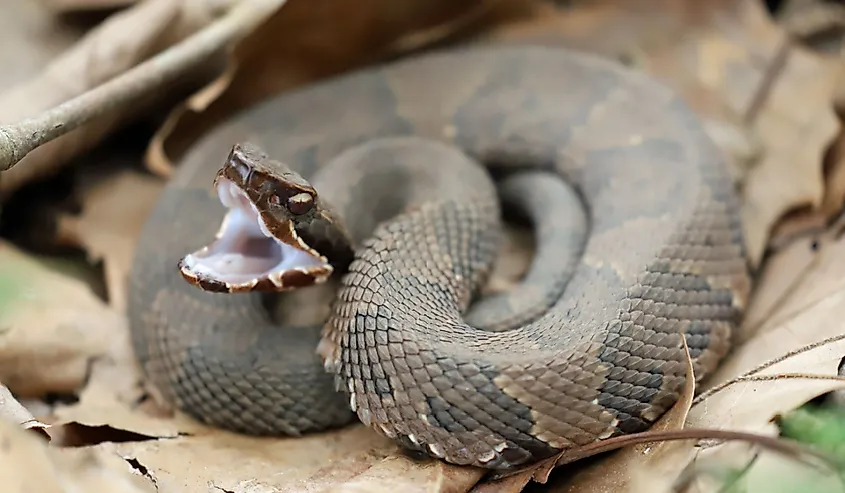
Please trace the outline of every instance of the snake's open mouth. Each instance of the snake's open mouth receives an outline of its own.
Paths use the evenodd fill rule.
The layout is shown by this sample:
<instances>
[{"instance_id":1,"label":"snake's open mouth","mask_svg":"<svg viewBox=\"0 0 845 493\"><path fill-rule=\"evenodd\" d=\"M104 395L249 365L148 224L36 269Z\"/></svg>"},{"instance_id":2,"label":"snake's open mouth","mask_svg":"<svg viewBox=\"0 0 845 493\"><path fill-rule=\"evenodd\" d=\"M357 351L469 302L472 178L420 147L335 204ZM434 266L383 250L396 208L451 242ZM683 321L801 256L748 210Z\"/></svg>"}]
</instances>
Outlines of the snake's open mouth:
<instances>
[{"instance_id":1,"label":"snake's open mouth","mask_svg":"<svg viewBox=\"0 0 845 493\"><path fill-rule=\"evenodd\" d=\"M258 290L265 291L277 291L308 286L322 281L330 275L333 269L326 259L303 242L296 234L291 224L281 226L294 245L281 240L273 234L256 206L242 189L228 179L220 177L216 187L221 203L229 209L213 242L209 245L184 257L179 266L184 278L204 290L229 292Z\"/></svg>"}]
</instances>

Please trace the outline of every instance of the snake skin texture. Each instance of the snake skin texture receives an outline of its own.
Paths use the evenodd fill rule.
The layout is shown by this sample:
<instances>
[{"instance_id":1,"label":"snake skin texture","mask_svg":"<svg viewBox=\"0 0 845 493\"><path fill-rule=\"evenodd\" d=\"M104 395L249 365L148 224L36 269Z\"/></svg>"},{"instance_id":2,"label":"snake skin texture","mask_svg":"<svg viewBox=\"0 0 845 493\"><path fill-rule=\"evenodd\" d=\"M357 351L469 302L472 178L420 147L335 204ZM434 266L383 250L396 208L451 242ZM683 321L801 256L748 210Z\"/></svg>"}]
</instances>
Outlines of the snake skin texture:
<instances>
[{"instance_id":1,"label":"snake skin texture","mask_svg":"<svg viewBox=\"0 0 845 493\"><path fill-rule=\"evenodd\" d=\"M742 313L750 290L735 192L723 158L692 111L671 91L646 76L601 59L558 48L507 45L452 48L357 71L292 91L250 108L208 133L185 156L142 232L131 279L129 316L135 349L147 377L168 400L204 422L245 433L293 435L343 425L355 418L407 447L453 463L505 470L619 434L643 431L676 402L685 380L684 333L698 381L710 374L730 348L732 331ZM570 185L585 209L586 238L551 243L540 234L535 276L519 285L503 314L487 321L494 331L470 327L473 296L483 284L496 253L500 205L479 195L489 186L480 178L457 197L432 193L431 200L386 219L373 200L341 212L350 229L361 227L355 258L344 275L324 327L282 327L271 320L259 294L207 294L184 282L175 268L179 258L212 240L225 211L209 187L233 143L250 140L309 180L331 204L347 190L398 188L410 195L421 180L417 168L400 166L388 178L318 174L337 156L361 151L371 139L414 136L454 146L493 171L551 172ZM504 331L510 311L523 309L517 327ZM550 208L534 223L553 224L558 211ZM532 194L532 186L517 184L516 196ZM557 268L552 279L543 276L543 264Z\"/></svg>"}]
</instances>

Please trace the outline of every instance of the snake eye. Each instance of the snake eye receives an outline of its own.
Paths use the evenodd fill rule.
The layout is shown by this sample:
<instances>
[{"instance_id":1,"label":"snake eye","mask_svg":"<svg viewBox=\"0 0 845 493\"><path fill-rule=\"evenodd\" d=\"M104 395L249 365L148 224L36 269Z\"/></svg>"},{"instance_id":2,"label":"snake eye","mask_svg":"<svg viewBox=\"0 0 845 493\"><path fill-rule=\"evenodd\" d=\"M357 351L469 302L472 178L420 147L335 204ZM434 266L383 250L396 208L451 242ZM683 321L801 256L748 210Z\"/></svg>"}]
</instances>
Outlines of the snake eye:
<instances>
[{"instance_id":1,"label":"snake eye","mask_svg":"<svg viewBox=\"0 0 845 493\"><path fill-rule=\"evenodd\" d=\"M276 194L271 194L268 199L268 202L272 205L276 206L280 205L281 201L280 197Z\"/></svg>"},{"instance_id":2,"label":"snake eye","mask_svg":"<svg viewBox=\"0 0 845 493\"><path fill-rule=\"evenodd\" d=\"M296 215L301 215L310 211L313 206L313 196L307 193L303 192L292 196L287 200L287 207L290 212Z\"/></svg>"}]
</instances>

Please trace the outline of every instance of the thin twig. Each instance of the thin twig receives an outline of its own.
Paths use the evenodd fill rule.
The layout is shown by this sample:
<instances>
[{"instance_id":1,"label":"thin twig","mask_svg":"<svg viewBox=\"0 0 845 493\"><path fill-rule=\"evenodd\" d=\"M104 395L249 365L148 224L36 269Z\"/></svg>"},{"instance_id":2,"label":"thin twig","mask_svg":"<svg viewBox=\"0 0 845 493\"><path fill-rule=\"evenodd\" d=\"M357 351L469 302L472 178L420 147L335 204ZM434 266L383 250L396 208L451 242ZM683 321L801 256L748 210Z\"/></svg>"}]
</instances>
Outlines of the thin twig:
<instances>
[{"instance_id":1,"label":"thin twig","mask_svg":"<svg viewBox=\"0 0 845 493\"><path fill-rule=\"evenodd\" d=\"M700 393L693 401L692 406L696 406L712 395L736 383L744 381L765 380L760 378L751 378L757 373L773 366L787 359L837 341L845 339L845 334L839 334L820 341L814 342L762 363L756 367L730 380L721 383ZM825 375L803 375L799 378L806 378L819 380L823 379L828 380L840 380L842 377L831 378L831 376ZM772 375L773 378L779 375Z\"/></svg>"},{"instance_id":2,"label":"thin twig","mask_svg":"<svg viewBox=\"0 0 845 493\"><path fill-rule=\"evenodd\" d=\"M558 466L563 465L627 446L637 444L694 439L714 439L726 441L742 441L758 445L770 451L775 452L803 463L809 466L817 466L807 459L812 457L831 470L836 472L838 465L836 458L832 455L796 441L747 432L717 429L699 428L688 428L679 430L649 431L616 437L582 447L559 455L556 462Z\"/></svg>"},{"instance_id":3,"label":"thin twig","mask_svg":"<svg viewBox=\"0 0 845 493\"><path fill-rule=\"evenodd\" d=\"M604 453L639 444L673 441L715 439L725 441L742 441L758 445L766 449L780 454L812 467L823 466L835 472L839 464L836 457L825 451L816 449L797 441L748 432L706 428L686 428L671 430L648 430L643 432L621 435L589 444L585 446L565 451L534 464L516 469L491 473L490 479L498 480L518 474L532 473L533 481L545 484L552 469ZM810 458L820 462L814 465Z\"/></svg>"},{"instance_id":4,"label":"thin twig","mask_svg":"<svg viewBox=\"0 0 845 493\"><path fill-rule=\"evenodd\" d=\"M31 118L10 125L0 126L0 171L8 170L36 148L81 126L107 113L125 108L204 63L223 47L246 36L284 4L287 0L244 0L224 16L177 44L97 87Z\"/></svg>"}]
</instances>

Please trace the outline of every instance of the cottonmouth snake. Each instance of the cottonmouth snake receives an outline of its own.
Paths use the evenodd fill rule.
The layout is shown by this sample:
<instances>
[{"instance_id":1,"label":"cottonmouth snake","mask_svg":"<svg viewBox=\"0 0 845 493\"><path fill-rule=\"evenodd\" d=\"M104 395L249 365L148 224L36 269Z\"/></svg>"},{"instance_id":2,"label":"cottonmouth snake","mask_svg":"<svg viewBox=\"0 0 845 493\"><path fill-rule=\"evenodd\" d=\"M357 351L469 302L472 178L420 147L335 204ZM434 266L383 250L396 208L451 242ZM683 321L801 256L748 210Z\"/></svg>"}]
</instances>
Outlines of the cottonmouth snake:
<instances>
[{"instance_id":1,"label":"cottonmouth snake","mask_svg":"<svg viewBox=\"0 0 845 493\"><path fill-rule=\"evenodd\" d=\"M437 51L348 74L287 93L251 108L207 134L186 156L152 212L138 244L131 283L130 318L135 350L149 380L178 407L208 423L246 433L294 435L348 423L352 407L362 422L408 447L456 463L503 470L618 434L644 430L676 401L685 379L684 332L698 380L713 370L730 347L730 336L749 292L736 196L723 159L694 114L674 93L645 76L601 59L555 47L491 46ZM289 206L314 215L312 201L319 197L348 204L335 209L356 238L355 256L343 277L324 331L277 327L258 293L221 294L203 291L184 281L176 267L181 258L212 241L226 210L209 186L235 142L251 142L310 181L338 154L350 166L345 174L322 174L319 187L290 174L293 190L277 189L273 200L261 184L273 174L230 165L255 187L252 199L267 210ZM470 157L496 171L527 170L551 173L571 184L583 204L590 229L573 269L542 314L512 330L486 331L470 327L462 316L485 280L497 252L499 205L487 174ZM543 290L523 283L510 301L543 298ZM553 229L557 218L572 216L540 207L538 220ZM564 270L547 243L543 262L557 275ZM414 207L377 198L380 189L390 196L419 201ZM401 213L377 227L382 207ZM514 194L529 197L537 193L527 181ZM280 223L278 233L295 244L294 231ZM444 144L415 142L417 136ZM229 158L250 163L250 155Z\"/></svg>"}]
</instances>

